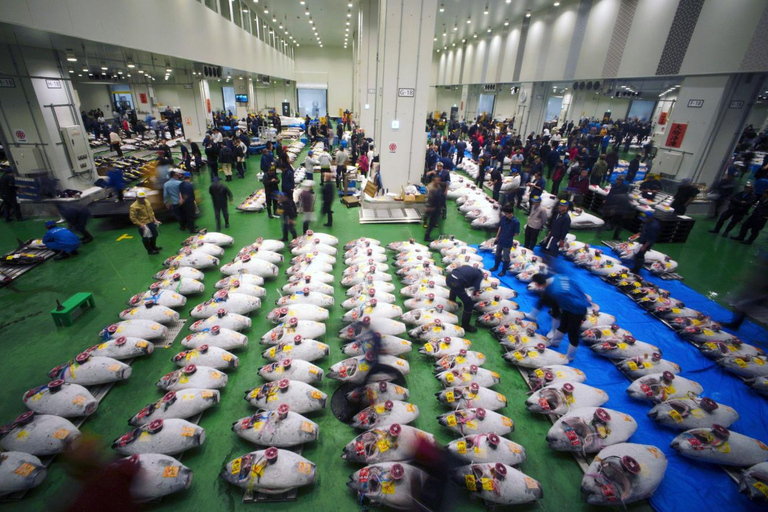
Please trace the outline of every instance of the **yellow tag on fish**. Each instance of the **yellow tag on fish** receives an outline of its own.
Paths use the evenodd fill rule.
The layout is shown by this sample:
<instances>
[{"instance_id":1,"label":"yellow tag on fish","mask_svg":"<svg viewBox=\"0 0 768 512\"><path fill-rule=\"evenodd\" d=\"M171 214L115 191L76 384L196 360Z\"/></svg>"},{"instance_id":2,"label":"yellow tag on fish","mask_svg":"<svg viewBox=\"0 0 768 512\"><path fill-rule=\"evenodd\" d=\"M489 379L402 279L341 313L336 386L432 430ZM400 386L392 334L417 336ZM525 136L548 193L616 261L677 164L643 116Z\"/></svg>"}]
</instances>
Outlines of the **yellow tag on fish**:
<instances>
[{"instance_id":1,"label":"yellow tag on fish","mask_svg":"<svg viewBox=\"0 0 768 512\"><path fill-rule=\"evenodd\" d=\"M447 415L446 420L448 426L452 427L456 425L457 424L455 415L452 414L448 416Z\"/></svg>"},{"instance_id":2,"label":"yellow tag on fish","mask_svg":"<svg viewBox=\"0 0 768 512\"><path fill-rule=\"evenodd\" d=\"M181 384L185 384L189 382L189 378L186 374L182 374L179 379L179 383Z\"/></svg>"},{"instance_id":3,"label":"yellow tag on fish","mask_svg":"<svg viewBox=\"0 0 768 512\"><path fill-rule=\"evenodd\" d=\"M764 496L768 497L768 485L765 484L761 482L757 481L752 484L755 488L759 490Z\"/></svg>"},{"instance_id":4,"label":"yellow tag on fish","mask_svg":"<svg viewBox=\"0 0 768 512\"><path fill-rule=\"evenodd\" d=\"M514 352L513 355L514 358L520 361L520 360L524 359L524 356L519 352Z\"/></svg>"},{"instance_id":5,"label":"yellow tag on fish","mask_svg":"<svg viewBox=\"0 0 768 512\"><path fill-rule=\"evenodd\" d=\"M728 442L723 442L718 448L719 451L726 454L731 452L730 447Z\"/></svg>"},{"instance_id":6,"label":"yellow tag on fish","mask_svg":"<svg viewBox=\"0 0 768 512\"><path fill-rule=\"evenodd\" d=\"M457 452L460 454L466 454L467 450L466 441L457 441Z\"/></svg>"},{"instance_id":7,"label":"yellow tag on fish","mask_svg":"<svg viewBox=\"0 0 768 512\"><path fill-rule=\"evenodd\" d=\"M222 357L223 360L228 362L232 360L232 355L230 354L223 354Z\"/></svg>"},{"instance_id":8,"label":"yellow tag on fish","mask_svg":"<svg viewBox=\"0 0 768 512\"><path fill-rule=\"evenodd\" d=\"M466 360L464 357L460 356L456 356L455 361L460 364L464 363Z\"/></svg>"},{"instance_id":9,"label":"yellow tag on fish","mask_svg":"<svg viewBox=\"0 0 768 512\"><path fill-rule=\"evenodd\" d=\"M625 349L629 346L627 344L622 342L617 344L617 347L622 350L627 350Z\"/></svg>"},{"instance_id":10,"label":"yellow tag on fish","mask_svg":"<svg viewBox=\"0 0 768 512\"><path fill-rule=\"evenodd\" d=\"M382 405L378 405L374 407L377 414L383 414L385 411L386 410L384 406Z\"/></svg>"},{"instance_id":11,"label":"yellow tag on fish","mask_svg":"<svg viewBox=\"0 0 768 512\"><path fill-rule=\"evenodd\" d=\"M241 459L239 458L235 460L234 460L231 467L231 474L237 474L240 472L241 466Z\"/></svg>"},{"instance_id":12,"label":"yellow tag on fish","mask_svg":"<svg viewBox=\"0 0 768 512\"><path fill-rule=\"evenodd\" d=\"M637 364L633 361L629 361L628 364L629 369L633 371L636 371L638 368Z\"/></svg>"},{"instance_id":13,"label":"yellow tag on fish","mask_svg":"<svg viewBox=\"0 0 768 512\"><path fill-rule=\"evenodd\" d=\"M645 369L649 369L653 368L653 363L649 362L644 362L643 365Z\"/></svg>"},{"instance_id":14,"label":"yellow tag on fish","mask_svg":"<svg viewBox=\"0 0 768 512\"><path fill-rule=\"evenodd\" d=\"M765 364L765 363L762 359L758 358L754 358L751 360L759 366L761 366Z\"/></svg>"},{"instance_id":15,"label":"yellow tag on fish","mask_svg":"<svg viewBox=\"0 0 768 512\"><path fill-rule=\"evenodd\" d=\"M474 450L475 455L480 458L484 458L483 459L487 457L487 449L484 447L479 445L475 445Z\"/></svg>"},{"instance_id":16,"label":"yellow tag on fish","mask_svg":"<svg viewBox=\"0 0 768 512\"><path fill-rule=\"evenodd\" d=\"M191 427L183 427L181 432L181 436L186 437L190 437L194 436L195 432L195 429Z\"/></svg>"},{"instance_id":17,"label":"yellow tag on fish","mask_svg":"<svg viewBox=\"0 0 768 512\"><path fill-rule=\"evenodd\" d=\"M502 416L501 419L503 425L507 427L512 427L513 423L511 419L507 417Z\"/></svg>"},{"instance_id":18,"label":"yellow tag on fish","mask_svg":"<svg viewBox=\"0 0 768 512\"><path fill-rule=\"evenodd\" d=\"M149 432L143 431L139 436L138 441L141 442L146 442L150 441L151 437L151 435Z\"/></svg>"},{"instance_id":19,"label":"yellow tag on fish","mask_svg":"<svg viewBox=\"0 0 768 512\"><path fill-rule=\"evenodd\" d=\"M390 446L390 445L386 438L382 438L377 441L376 445L380 452L384 452L389 450Z\"/></svg>"},{"instance_id":20,"label":"yellow tag on fish","mask_svg":"<svg viewBox=\"0 0 768 512\"><path fill-rule=\"evenodd\" d=\"M140 341L136 342L136 347L140 348L144 348L147 347L148 343L147 342L142 340L143 341Z\"/></svg>"},{"instance_id":21,"label":"yellow tag on fish","mask_svg":"<svg viewBox=\"0 0 768 512\"><path fill-rule=\"evenodd\" d=\"M179 466L166 466L164 469L163 474L163 478L175 478L178 476L179 472Z\"/></svg>"},{"instance_id":22,"label":"yellow tag on fish","mask_svg":"<svg viewBox=\"0 0 768 512\"><path fill-rule=\"evenodd\" d=\"M121 367L121 365L116 363L115 364L111 364L108 368L109 371L114 372L119 371Z\"/></svg>"},{"instance_id":23,"label":"yellow tag on fish","mask_svg":"<svg viewBox=\"0 0 768 512\"><path fill-rule=\"evenodd\" d=\"M450 403L454 402L455 398L454 399L454 394L452 391L448 391L447 393L446 391L445 397L447 402Z\"/></svg>"},{"instance_id":24,"label":"yellow tag on fish","mask_svg":"<svg viewBox=\"0 0 768 512\"><path fill-rule=\"evenodd\" d=\"M368 370L369 368L370 367L366 364L367 363L361 362L358 367L359 371L364 372Z\"/></svg>"},{"instance_id":25,"label":"yellow tag on fish","mask_svg":"<svg viewBox=\"0 0 768 512\"><path fill-rule=\"evenodd\" d=\"M303 462L299 462L297 468L300 473L306 474L310 474L312 469L312 465L309 463Z\"/></svg>"},{"instance_id":26,"label":"yellow tag on fish","mask_svg":"<svg viewBox=\"0 0 768 512\"><path fill-rule=\"evenodd\" d=\"M35 466L28 463L23 463L15 469L14 473L23 477L26 477L30 475L33 470L34 472Z\"/></svg>"},{"instance_id":27,"label":"yellow tag on fish","mask_svg":"<svg viewBox=\"0 0 768 512\"><path fill-rule=\"evenodd\" d=\"M78 395L73 398L72 403L76 405L82 405L86 403L87 399L88 398L82 395Z\"/></svg>"},{"instance_id":28,"label":"yellow tag on fish","mask_svg":"<svg viewBox=\"0 0 768 512\"><path fill-rule=\"evenodd\" d=\"M406 405L406 411L409 412L414 412L416 411L416 407L412 404L408 403Z\"/></svg>"},{"instance_id":29,"label":"yellow tag on fish","mask_svg":"<svg viewBox=\"0 0 768 512\"><path fill-rule=\"evenodd\" d=\"M544 372L540 369L536 369L534 372L534 373L538 378L542 378L544 376Z\"/></svg>"},{"instance_id":30,"label":"yellow tag on fish","mask_svg":"<svg viewBox=\"0 0 768 512\"><path fill-rule=\"evenodd\" d=\"M434 350L433 345L429 343L425 345L425 351L428 353L432 353Z\"/></svg>"},{"instance_id":31,"label":"yellow tag on fish","mask_svg":"<svg viewBox=\"0 0 768 512\"><path fill-rule=\"evenodd\" d=\"M534 359L539 357L539 353L536 351L531 351L527 354L529 358Z\"/></svg>"},{"instance_id":32,"label":"yellow tag on fish","mask_svg":"<svg viewBox=\"0 0 768 512\"><path fill-rule=\"evenodd\" d=\"M676 393L676 389L672 386L671 385L667 386L664 386L663 388L667 396L668 398Z\"/></svg>"},{"instance_id":33,"label":"yellow tag on fish","mask_svg":"<svg viewBox=\"0 0 768 512\"><path fill-rule=\"evenodd\" d=\"M493 491L493 480L489 478L483 477L481 480L483 490Z\"/></svg>"},{"instance_id":34,"label":"yellow tag on fish","mask_svg":"<svg viewBox=\"0 0 768 512\"><path fill-rule=\"evenodd\" d=\"M381 490L382 494L395 494L395 490L394 483L393 481L386 481L382 482Z\"/></svg>"},{"instance_id":35,"label":"yellow tag on fish","mask_svg":"<svg viewBox=\"0 0 768 512\"><path fill-rule=\"evenodd\" d=\"M314 432L314 425L311 423L307 421L302 421L301 430L304 432L310 433Z\"/></svg>"},{"instance_id":36,"label":"yellow tag on fish","mask_svg":"<svg viewBox=\"0 0 768 512\"><path fill-rule=\"evenodd\" d=\"M319 400L322 399L322 393L318 391L313 391L311 394L312 398Z\"/></svg>"},{"instance_id":37,"label":"yellow tag on fish","mask_svg":"<svg viewBox=\"0 0 768 512\"><path fill-rule=\"evenodd\" d=\"M53 438L57 439L62 440L67 438L69 434L69 430L63 428L55 431L52 435Z\"/></svg>"},{"instance_id":38,"label":"yellow tag on fish","mask_svg":"<svg viewBox=\"0 0 768 512\"><path fill-rule=\"evenodd\" d=\"M734 361L738 366L742 368L746 368L748 366L746 362L743 359L739 358L735 358Z\"/></svg>"},{"instance_id":39,"label":"yellow tag on fish","mask_svg":"<svg viewBox=\"0 0 768 512\"><path fill-rule=\"evenodd\" d=\"M445 378L446 380L446 382L450 383L454 381L454 377L452 373L450 372L448 373L447 373Z\"/></svg>"},{"instance_id":40,"label":"yellow tag on fish","mask_svg":"<svg viewBox=\"0 0 768 512\"><path fill-rule=\"evenodd\" d=\"M467 428L471 430L476 430L478 426L477 421L478 420L471 420L466 423Z\"/></svg>"},{"instance_id":41,"label":"yellow tag on fish","mask_svg":"<svg viewBox=\"0 0 768 512\"><path fill-rule=\"evenodd\" d=\"M476 481L474 475L468 474L469 475L465 475L465 484L467 489L471 491L475 491L477 490Z\"/></svg>"},{"instance_id":42,"label":"yellow tag on fish","mask_svg":"<svg viewBox=\"0 0 768 512\"><path fill-rule=\"evenodd\" d=\"M213 391L202 391L201 394L202 398L212 398L214 395ZM193 396L192 397L193 399Z\"/></svg>"},{"instance_id":43,"label":"yellow tag on fish","mask_svg":"<svg viewBox=\"0 0 768 512\"><path fill-rule=\"evenodd\" d=\"M696 418L702 418L705 416L704 412L700 409L698 408L696 408L691 410L691 414Z\"/></svg>"}]
</instances>

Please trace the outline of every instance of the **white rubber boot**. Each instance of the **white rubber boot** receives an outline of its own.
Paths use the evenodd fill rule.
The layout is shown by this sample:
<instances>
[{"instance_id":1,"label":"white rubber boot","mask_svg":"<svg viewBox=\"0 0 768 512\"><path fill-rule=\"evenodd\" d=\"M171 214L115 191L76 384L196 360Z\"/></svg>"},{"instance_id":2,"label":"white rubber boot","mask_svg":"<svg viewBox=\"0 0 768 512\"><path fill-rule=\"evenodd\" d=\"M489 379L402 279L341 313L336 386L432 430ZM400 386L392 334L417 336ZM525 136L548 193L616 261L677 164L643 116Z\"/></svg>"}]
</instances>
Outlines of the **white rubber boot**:
<instances>
[{"instance_id":1,"label":"white rubber boot","mask_svg":"<svg viewBox=\"0 0 768 512\"><path fill-rule=\"evenodd\" d=\"M551 318L552 324L551 329L547 335L546 336L547 338L552 339L556 336L557 330L560 324L560 319L558 318ZM562 339L562 334L564 333L560 333L560 335L558 339L558 344L560 339Z\"/></svg>"},{"instance_id":2,"label":"white rubber boot","mask_svg":"<svg viewBox=\"0 0 768 512\"><path fill-rule=\"evenodd\" d=\"M558 347L561 341L565 336L565 333L555 329L554 332L551 337L549 335L548 337L551 341L551 347Z\"/></svg>"},{"instance_id":3,"label":"white rubber boot","mask_svg":"<svg viewBox=\"0 0 768 512\"><path fill-rule=\"evenodd\" d=\"M567 352L567 357L570 363L574 360L576 353L578 349L578 345L573 345L569 344Z\"/></svg>"}]
</instances>

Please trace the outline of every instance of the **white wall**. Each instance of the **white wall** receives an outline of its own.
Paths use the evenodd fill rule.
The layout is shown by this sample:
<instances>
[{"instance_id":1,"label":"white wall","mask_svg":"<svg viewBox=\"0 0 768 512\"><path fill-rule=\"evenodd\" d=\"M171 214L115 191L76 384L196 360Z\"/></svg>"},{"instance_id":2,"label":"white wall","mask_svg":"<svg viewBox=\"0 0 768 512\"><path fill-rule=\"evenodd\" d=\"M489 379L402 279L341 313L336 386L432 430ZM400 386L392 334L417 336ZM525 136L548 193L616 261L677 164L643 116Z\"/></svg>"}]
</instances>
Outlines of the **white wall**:
<instances>
[{"instance_id":1,"label":"white wall","mask_svg":"<svg viewBox=\"0 0 768 512\"><path fill-rule=\"evenodd\" d=\"M191 0L132 0L128 2L113 0L3 0L0 9L0 21L69 36L201 62L220 65L238 70L292 79L294 71L294 61L199 2Z\"/></svg>"},{"instance_id":2,"label":"white wall","mask_svg":"<svg viewBox=\"0 0 768 512\"><path fill-rule=\"evenodd\" d=\"M296 82L301 83L323 83L328 85L328 110L331 116L335 117L339 116L339 109L343 110L348 109L353 111L353 62L352 51L347 49L331 47L302 47L297 48L296 55ZM295 103L295 99L291 99L291 104Z\"/></svg>"},{"instance_id":3,"label":"white wall","mask_svg":"<svg viewBox=\"0 0 768 512\"><path fill-rule=\"evenodd\" d=\"M576 28L579 0L564 0L559 7L551 6L532 14L526 39L519 81L552 81L601 79L622 0L593 0L587 19L583 42L577 55L574 76L566 76L569 49ZM768 71L768 68L742 69L742 62L752 39L761 37L758 24L766 9L766 0L705 0L680 70L679 75L702 74L721 74L751 71ZM512 19L508 27L496 28L491 35L482 30L478 37L433 54L433 84L445 85L512 82L523 24L523 19ZM637 5L618 67L617 76L626 78L655 76L680 0L637 0Z\"/></svg>"},{"instance_id":4,"label":"white wall","mask_svg":"<svg viewBox=\"0 0 768 512\"><path fill-rule=\"evenodd\" d=\"M99 108L104 112L106 118L112 118L112 105L108 85L102 84L93 84L77 83L75 86L80 102L80 110L88 111Z\"/></svg>"}]
</instances>

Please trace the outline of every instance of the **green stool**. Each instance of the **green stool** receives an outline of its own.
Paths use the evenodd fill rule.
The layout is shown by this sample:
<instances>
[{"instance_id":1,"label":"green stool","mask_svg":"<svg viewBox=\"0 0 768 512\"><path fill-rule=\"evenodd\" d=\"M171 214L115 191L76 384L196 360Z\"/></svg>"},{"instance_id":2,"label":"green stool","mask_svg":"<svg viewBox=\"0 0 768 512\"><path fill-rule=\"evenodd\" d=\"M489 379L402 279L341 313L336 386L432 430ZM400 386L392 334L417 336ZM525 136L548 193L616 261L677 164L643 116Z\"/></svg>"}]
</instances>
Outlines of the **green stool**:
<instances>
[{"instance_id":1,"label":"green stool","mask_svg":"<svg viewBox=\"0 0 768 512\"><path fill-rule=\"evenodd\" d=\"M89 307L95 307L95 302L91 293L81 292L73 295L62 304L59 304L56 309L52 310L51 314L57 326L69 326L73 325L73 321L85 311Z\"/></svg>"}]
</instances>

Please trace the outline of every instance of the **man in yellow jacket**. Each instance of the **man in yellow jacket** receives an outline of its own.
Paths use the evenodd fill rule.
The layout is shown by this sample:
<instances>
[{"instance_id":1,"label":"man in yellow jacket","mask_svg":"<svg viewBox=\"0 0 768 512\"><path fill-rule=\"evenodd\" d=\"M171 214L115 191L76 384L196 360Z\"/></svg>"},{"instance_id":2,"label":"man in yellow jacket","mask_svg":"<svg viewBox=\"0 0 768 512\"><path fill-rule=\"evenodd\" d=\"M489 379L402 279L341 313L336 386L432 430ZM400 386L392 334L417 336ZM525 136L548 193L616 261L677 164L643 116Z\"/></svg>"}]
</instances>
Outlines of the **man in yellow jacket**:
<instances>
[{"instance_id":1,"label":"man in yellow jacket","mask_svg":"<svg viewBox=\"0 0 768 512\"><path fill-rule=\"evenodd\" d=\"M161 224L156 218L151 205L146 199L146 192L140 189L137 193L137 199L130 205L129 216L132 223L138 226L138 230L145 248L150 255L158 254L162 249L162 247L157 247L156 242L158 235L158 231L157 226Z\"/></svg>"}]
</instances>

